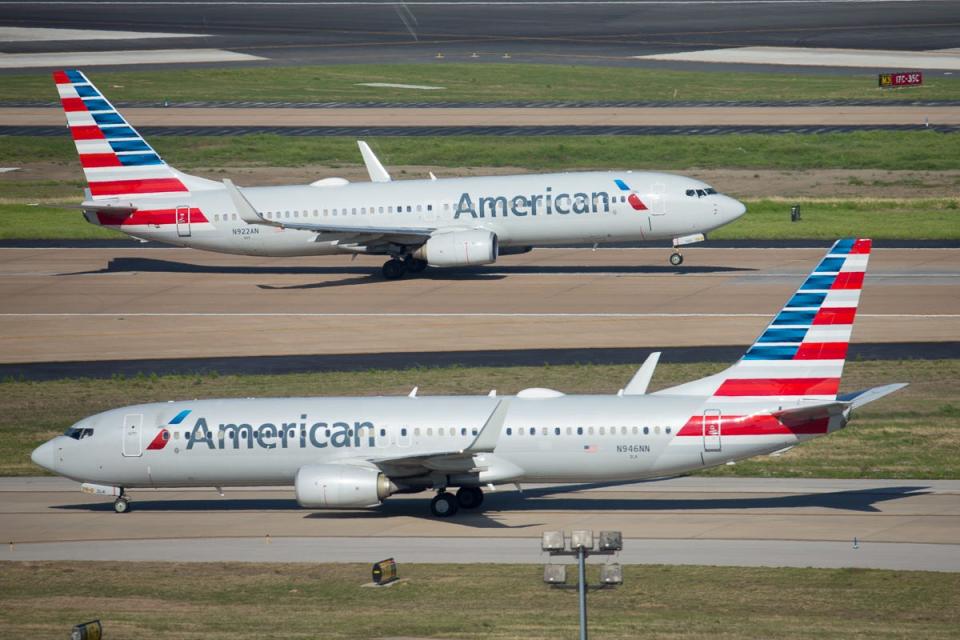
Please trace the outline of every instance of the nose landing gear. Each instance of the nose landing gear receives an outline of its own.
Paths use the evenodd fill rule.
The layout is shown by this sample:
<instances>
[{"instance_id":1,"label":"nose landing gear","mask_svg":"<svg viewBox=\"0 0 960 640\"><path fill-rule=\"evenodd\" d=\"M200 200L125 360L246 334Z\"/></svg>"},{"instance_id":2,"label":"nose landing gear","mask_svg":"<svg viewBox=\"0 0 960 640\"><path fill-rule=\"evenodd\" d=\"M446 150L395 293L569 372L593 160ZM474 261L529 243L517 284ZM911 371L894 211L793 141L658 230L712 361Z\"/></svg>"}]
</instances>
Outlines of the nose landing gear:
<instances>
[{"instance_id":1,"label":"nose landing gear","mask_svg":"<svg viewBox=\"0 0 960 640\"><path fill-rule=\"evenodd\" d=\"M129 509L129 500L121 488L121 493L116 499L113 505L115 512L119 514L127 512Z\"/></svg>"}]
</instances>

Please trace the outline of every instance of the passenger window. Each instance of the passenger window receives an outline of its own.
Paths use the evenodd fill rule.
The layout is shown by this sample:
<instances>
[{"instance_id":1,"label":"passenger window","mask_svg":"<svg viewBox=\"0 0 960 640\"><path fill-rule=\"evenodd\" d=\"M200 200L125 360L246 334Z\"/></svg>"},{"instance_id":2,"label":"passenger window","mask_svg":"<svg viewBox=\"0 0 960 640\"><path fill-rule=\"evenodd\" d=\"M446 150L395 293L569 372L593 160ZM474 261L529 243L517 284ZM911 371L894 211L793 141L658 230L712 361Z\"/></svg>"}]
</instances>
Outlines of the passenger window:
<instances>
[{"instance_id":1,"label":"passenger window","mask_svg":"<svg viewBox=\"0 0 960 640\"><path fill-rule=\"evenodd\" d=\"M406 208L407 213L411 213L412 211L412 206L408 205Z\"/></svg>"},{"instance_id":2,"label":"passenger window","mask_svg":"<svg viewBox=\"0 0 960 640\"><path fill-rule=\"evenodd\" d=\"M633 426L632 429L632 434L634 435L638 435L638 431L639 431L637 426Z\"/></svg>"},{"instance_id":3,"label":"passenger window","mask_svg":"<svg viewBox=\"0 0 960 640\"><path fill-rule=\"evenodd\" d=\"M672 430L669 426L665 428L665 433L669 435L669 433L670 435Z\"/></svg>"},{"instance_id":4,"label":"passenger window","mask_svg":"<svg viewBox=\"0 0 960 640\"><path fill-rule=\"evenodd\" d=\"M648 435L649 433L649 427L645 426L644 425L643 430L644 435Z\"/></svg>"},{"instance_id":5,"label":"passenger window","mask_svg":"<svg viewBox=\"0 0 960 640\"><path fill-rule=\"evenodd\" d=\"M432 204L428 204L427 207L427 211L432 211Z\"/></svg>"},{"instance_id":6,"label":"passenger window","mask_svg":"<svg viewBox=\"0 0 960 640\"><path fill-rule=\"evenodd\" d=\"M419 436L420 434L420 428L415 428L414 430L414 434L415 436Z\"/></svg>"},{"instance_id":7,"label":"passenger window","mask_svg":"<svg viewBox=\"0 0 960 640\"><path fill-rule=\"evenodd\" d=\"M380 206L382 207L379 207L379 213L382 214L384 213L384 207Z\"/></svg>"},{"instance_id":8,"label":"passenger window","mask_svg":"<svg viewBox=\"0 0 960 640\"><path fill-rule=\"evenodd\" d=\"M558 426L556 429L555 427L555 435L559 436L561 434L561 430Z\"/></svg>"},{"instance_id":9,"label":"passenger window","mask_svg":"<svg viewBox=\"0 0 960 640\"><path fill-rule=\"evenodd\" d=\"M600 428L599 426L599 435L605 435L605 427L601 426Z\"/></svg>"},{"instance_id":10,"label":"passenger window","mask_svg":"<svg viewBox=\"0 0 960 640\"><path fill-rule=\"evenodd\" d=\"M509 428L509 426L506 430L506 434L509 436L512 435L512 428Z\"/></svg>"},{"instance_id":11,"label":"passenger window","mask_svg":"<svg viewBox=\"0 0 960 640\"><path fill-rule=\"evenodd\" d=\"M407 436L407 430L406 428L402 428L401 431L401 436Z\"/></svg>"},{"instance_id":12,"label":"passenger window","mask_svg":"<svg viewBox=\"0 0 960 640\"><path fill-rule=\"evenodd\" d=\"M570 436L571 434L572 436L572 429L571 427L567 427L566 430L566 435Z\"/></svg>"},{"instance_id":13,"label":"passenger window","mask_svg":"<svg viewBox=\"0 0 960 640\"><path fill-rule=\"evenodd\" d=\"M535 428L530 427L529 432L531 436L535 435Z\"/></svg>"},{"instance_id":14,"label":"passenger window","mask_svg":"<svg viewBox=\"0 0 960 640\"><path fill-rule=\"evenodd\" d=\"M383 437L387 436L386 435L386 430L382 428L381 428L380 432L380 436Z\"/></svg>"},{"instance_id":15,"label":"passenger window","mask_svg":"<svg viewBox=\"0 0 960 640\"><path fill-rule=\"evenodd\" d=\"M583 429L582 427L578 427L577 430L577 435L583 435Z\"/></svg>"},{"instance_id":16,"label":"passenger window","mask_svg":"<svg viewBox=\"0 0 960 640\"><path fill-rule=\"evenodd\" d=\"M427 428L426 430L426 434L427 436L431 436L433 435L433 431L432 428Z\"/></svg>"},{"instance_id":17,"label":"passenger window","mask_svg":"<svg viewBox=\"0 0 960 640\"><path fill-rule=\"evenodd\" d=\"M589 435L594 435L594 426L593 428L592 426L588 428L588 431Z\"/></svg>"},{"instance_id":18,"label":"passenger window","mask_svg":"<svg viewBox=\"0 0 960 640\"><path fill-rule=\"evenodd\" d=\"M364 207L362 207L360 211L361 215L365 215L366 213L366 208Z\"/></svg>"}]
</instances>

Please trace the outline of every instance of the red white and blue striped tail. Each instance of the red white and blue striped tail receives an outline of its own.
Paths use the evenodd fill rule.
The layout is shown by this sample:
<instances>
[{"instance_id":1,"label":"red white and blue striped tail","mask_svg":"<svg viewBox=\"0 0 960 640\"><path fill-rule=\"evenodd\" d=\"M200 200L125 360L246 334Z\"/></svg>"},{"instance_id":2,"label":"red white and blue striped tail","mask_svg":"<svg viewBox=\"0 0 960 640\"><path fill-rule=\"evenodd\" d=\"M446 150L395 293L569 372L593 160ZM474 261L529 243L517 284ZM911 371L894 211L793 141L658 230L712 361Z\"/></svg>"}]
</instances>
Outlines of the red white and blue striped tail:
<instances>
[{"instance_id":1,"label":"red white and blue striped tail","mask_svg":"<svg viewBox=\"0 0 960 640\"><path fill-rule=\"evenodd\" d=\"M83 168L93 200L171 195L189 192L183 178L187 177L166 164L155 151L85 76L82 72L76 70L54 71L53 76Z\"/></svg>"},{"instance_id":2,"label":"red white and blue striped tail","mask_svg":"<svg viewBox=\"0 0 960 640\"><path fill-rule=\"evenodd\" d=\"M665 390L659 393L710 396L718 401L779 399L786 400L834 400L837 395L872 244L870 239L841 239L836 242L755 342L735 365L716 375Z\"/></svg>"}]
</instances>

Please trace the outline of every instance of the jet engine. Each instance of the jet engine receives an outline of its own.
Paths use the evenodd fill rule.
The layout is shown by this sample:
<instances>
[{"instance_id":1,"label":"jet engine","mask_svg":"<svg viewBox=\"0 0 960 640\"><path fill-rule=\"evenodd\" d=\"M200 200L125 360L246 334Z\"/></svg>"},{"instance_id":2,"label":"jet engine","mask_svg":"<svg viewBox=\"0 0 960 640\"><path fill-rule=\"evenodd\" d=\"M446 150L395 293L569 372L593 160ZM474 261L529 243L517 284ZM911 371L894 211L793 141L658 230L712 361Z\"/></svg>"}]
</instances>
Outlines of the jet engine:
<instances>
[{"instance_id":1,"label":"jet engine","mask_svg":"<svg viewBox=\"0 0 960 640\"><path fill-rule=\"evenodd\" d=\"M494 263L498 258L498 240L496 234L488 231L477 230L442 233L430 237L427 242L413 253L413 257L424 260L431 266L444 267L479 265Z\"/></svg>"},{"instance_id":2,"label":"jet engine","mask_svg":"<svg viewBox=\"0 0 960 640\"><path fill-rule=\"evenodd\" d=\"M335 464L305 465L298 470L295 479L295 487L296 499L303 508L355 508L377 506L384 499L396 491L397 487L382 473L373 468Z\"/></svg>"}]
</instances>

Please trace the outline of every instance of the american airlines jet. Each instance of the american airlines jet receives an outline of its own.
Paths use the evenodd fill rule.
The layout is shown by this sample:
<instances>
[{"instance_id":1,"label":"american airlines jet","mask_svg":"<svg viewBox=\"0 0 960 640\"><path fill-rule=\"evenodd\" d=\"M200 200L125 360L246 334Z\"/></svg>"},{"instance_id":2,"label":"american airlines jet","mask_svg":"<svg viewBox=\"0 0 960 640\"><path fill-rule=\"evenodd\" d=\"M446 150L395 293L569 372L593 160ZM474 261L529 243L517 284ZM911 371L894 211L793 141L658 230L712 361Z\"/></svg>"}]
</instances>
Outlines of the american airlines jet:
<instances>
[{"instance_id":1,"label":"american airlines jet","mask_svg":"<svg viewBox=\"0 0 960 640\"><path fill-rule=\"evenodd\" d=\"M514 396L442 396L344 397L195 400L128 406L85 418L32 452L32 461L44 468L82 483L84 492L113 497L116 512L128 511L128 489L203 486L293 485L299 505L313 510L375 507L391 494L435 490L430 509L435 516L451 516L461 509L477 509L483 501L483 488L502 483L626 481L673 476L787 448L844 428L856 408L906 386L893 384L842 395L837 394L872 241L847 239L837 241L739 362L718 374L648 394L647 389L659 355L654 353L620 392L609 395L570 395L544 388L525 389Z\"/></svg>"},{"instance_id":2,"label":"american airlines jet","mask_svg":"<svg viewBox=\"0 0 960 640\"><path fill-rule=\"evenodd\" d=\"M226 180L218 182L182 173L166 163L79 70L55 71L54 78L89 187L81 207L87 221L145 240L226 253L268 256L297 256L339 254L365 254L389 256L381 272L390 280L433 266L446 267L491 264L501 255L524 253L537 246L566 243L601 243L670 239L674 247L671 264L682 264L680 246L704 240L705 234L738 218L746 212L743 204L694 179L671 174L627 171L574 173L393 181L365 142L359 145L372 182L352 184L341 178L326 178L307 185L241 188Z\"/></svg>"}]
</instances>

